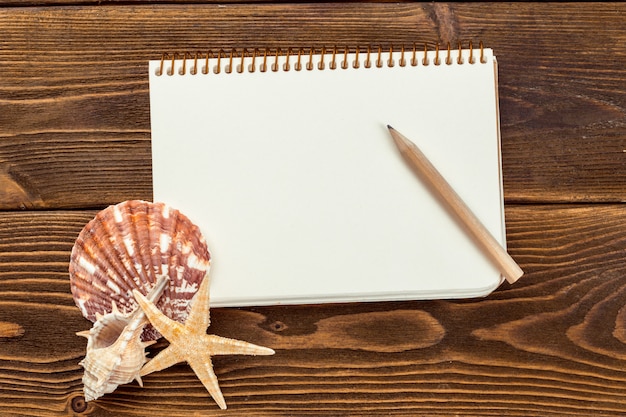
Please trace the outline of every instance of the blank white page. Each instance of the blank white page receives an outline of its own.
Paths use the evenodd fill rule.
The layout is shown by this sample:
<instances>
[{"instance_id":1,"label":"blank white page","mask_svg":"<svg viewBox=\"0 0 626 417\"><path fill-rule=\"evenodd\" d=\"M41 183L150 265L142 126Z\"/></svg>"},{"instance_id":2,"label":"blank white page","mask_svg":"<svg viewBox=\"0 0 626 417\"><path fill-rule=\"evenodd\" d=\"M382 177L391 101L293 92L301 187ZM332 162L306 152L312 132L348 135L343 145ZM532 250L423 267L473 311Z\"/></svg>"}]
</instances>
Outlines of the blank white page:
<instances>
[{"instance_id":1,"label":"blank white page","mask_svg":"<svg viewBox=\"0 0 626 417\"><path fill-rule=\"evenodd\" d=\"M400 54L393 52L394 67L387 66L388 53L383 53L384 67L364 68L365 53L359 55L360 68L341 69L342 53L336 69L327 67L333 55L325 54L326 69L294 70L295 58L290 56L291 69L284 71L285 56L279 57L280 70L260 72L258 56L254 73L248 70L249 56L242 72L227 72L223 57L219 74L212 71L217 60L211 58L209 74L201 74L205 60L198 61L197 74L189 73L195 61L187 59L185 75L181 75L183 60L176 60L173 75L156 75L162 61L149 62L154 201L162 201L185 213L203 232L212 255L211 282L212 306L229 306L474 297L486 295L500 285L503 277L402 159L387 130L388 124L416 143L498 241L505 245L505 235L500 155L496 60L489 48L484 50L485 63L468 64L469 50L463 50L464 64L456 63L457 51L452 51L452 64L433 65L434 52L429 52L430 65L423 65L418 52L418 66L399 66ZM321 54L311 58L319 63ZM350 53L349 63L357 57ZM172 65L166 60L165 71Z\"/></svg>"}]
</instances>

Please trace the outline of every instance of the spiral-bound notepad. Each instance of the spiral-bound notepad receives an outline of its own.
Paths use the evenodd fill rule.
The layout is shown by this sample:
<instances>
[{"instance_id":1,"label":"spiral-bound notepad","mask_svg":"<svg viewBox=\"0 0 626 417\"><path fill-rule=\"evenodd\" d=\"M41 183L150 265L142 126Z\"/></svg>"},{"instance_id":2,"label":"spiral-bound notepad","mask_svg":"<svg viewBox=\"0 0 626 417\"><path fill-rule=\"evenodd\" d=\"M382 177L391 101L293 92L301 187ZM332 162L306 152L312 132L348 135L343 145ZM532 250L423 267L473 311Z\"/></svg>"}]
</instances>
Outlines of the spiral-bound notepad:
<instances>
[{"instance_id":1,"label":"spiral-bound notepad","mask_svg":"<svg viewBox=\"0 0 626 417\"><path fill-rule=\"evenodd\" d=\"M503 282L500 274L427 188L402 160L387 131L388 123L415 142L494 236L505 246L505 234L500 156L496 61L491 49L475 48L447 51L386 50L366 48L347 50L238 50L167 56L149 63L154 201L163 201L187 214L202 229L212 254L211 295L213 306L228 306L474 297L488 294Z\"/></svg>"}]
</instances>

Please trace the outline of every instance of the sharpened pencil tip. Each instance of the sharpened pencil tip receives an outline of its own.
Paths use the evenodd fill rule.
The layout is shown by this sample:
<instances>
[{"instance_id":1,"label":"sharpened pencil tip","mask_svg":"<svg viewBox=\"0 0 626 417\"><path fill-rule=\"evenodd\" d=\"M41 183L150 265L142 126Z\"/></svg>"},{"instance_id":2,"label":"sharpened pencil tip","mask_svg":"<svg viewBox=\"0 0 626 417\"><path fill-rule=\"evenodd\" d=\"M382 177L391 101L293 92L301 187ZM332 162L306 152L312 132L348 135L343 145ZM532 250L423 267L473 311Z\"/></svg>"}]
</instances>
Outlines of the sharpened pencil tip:
<instances>
[{"instance_id":1,"label":"sharpened pencil tip","mask_svg":"<svg viewBox=\"0 0 626 417\"><path fill-rule=\"evenodd\" d=\"M400 150L404 149L410 146L407 139L405 138L396 130L390 125L387 125L391 137L393 141L398 148Z\"/></svg>"}]
</instances>

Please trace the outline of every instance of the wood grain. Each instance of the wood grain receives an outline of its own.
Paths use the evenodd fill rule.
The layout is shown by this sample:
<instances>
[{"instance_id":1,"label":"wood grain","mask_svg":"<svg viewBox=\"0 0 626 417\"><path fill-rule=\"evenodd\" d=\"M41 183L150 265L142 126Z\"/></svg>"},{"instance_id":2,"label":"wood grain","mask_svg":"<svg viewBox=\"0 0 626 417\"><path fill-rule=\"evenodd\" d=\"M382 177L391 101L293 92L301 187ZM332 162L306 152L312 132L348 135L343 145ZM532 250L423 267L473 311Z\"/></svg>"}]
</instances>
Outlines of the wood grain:
<instances>
[{"instance_id":1,"label":"wood grain","mask_svg":"<svg viewBox=\"0 0 626 417\"><path fill-rule=\"evenodd\" d=\"M507 214L510 249L527 274L513 286L506 284L485 299L467 300L337 304L212 310L211 333L248 340L277 350L272 357L217 357L213 362L231 413L253 416L276 415L531 415L554 416L622 415L626 410L626 345L624 320L626 236L623 232L626 208L619 205L554 206L532 205L508 207ZM0 323L10 323L9 334L0 334L0 415L23 416L65 416L85 406L84 416L167 416L216 415L221 414L187 366L182 364L144 378L144 389L132 383L86 406L81 400L81 368L77 365L84 352L84 340L73 334L91 325L81 315L70 296L67 265L73 240L95 211L0 212ZM151 349L151 356L166 345L163 341Z\"/></svg>"},{"instance_id":2,"label":"wood grain","mask_svg":"<svg viewBox=\"0 0 626 417\"><path fill-rule=\"evenodd\" d=\"M625 144L626 101L623 90L626 36L622 26L626 5L619 3L570 4L546 3L441 3L343 3L335 4L246 4L231 6L189 4L109 7L0 8L0 65L4 71L0 83L0 209L100 207L130 198L151 199L149 96L147 78L147 60L160 58L161 52L203 50L209 48L272 46L281 48L317 45L409 45L413 43L482 40L495 50L499 62L505 196L508 202L616 202L624 200L622 184L626 179Z\"/></svg>"},{"instance_id":3,"label":"wood grain","mask_svg":"<svg viewBox=\"0 0 626 417\"><path fill-rule=\"evenodd\" d=\"M0 0L0 289L0 416L156 416L222 415L188 367L183 364L146 377L144 389L131 383L93 403L83 402L80 362L86 342L74 333L90 326L71 299L67 269L74 238L100 207L132 198L151 199L150 119L147 62L164 52L259 46L286 47L392 45L481 40L495 51L499 65L503 168L509 252L526 273L515 285L505 284L485 299L314 305L212 310L212 333L246 340L277 349L273 357L218 357L213 361L231 414L250 416L390 415L555 416L617 416L626 414L626 266L624 186L626 179L626 40L624 3L479 3L350 2L289 4L265 2L152 1ZM166 345L163 341L151 348L151 356Z\"/></svg>"}]
</instances>

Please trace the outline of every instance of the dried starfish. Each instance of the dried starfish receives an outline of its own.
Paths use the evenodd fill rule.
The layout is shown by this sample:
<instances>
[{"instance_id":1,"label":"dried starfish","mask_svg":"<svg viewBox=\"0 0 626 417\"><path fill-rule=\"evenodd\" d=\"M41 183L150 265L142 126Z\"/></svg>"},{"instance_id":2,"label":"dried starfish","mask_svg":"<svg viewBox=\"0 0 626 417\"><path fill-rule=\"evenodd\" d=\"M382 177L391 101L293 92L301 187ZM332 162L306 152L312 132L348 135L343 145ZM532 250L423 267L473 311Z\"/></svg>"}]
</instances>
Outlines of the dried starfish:
<instances>
[{"instance_id":1,"label":"dried starfish","mask_svg":"<svg viewBox=\"0 0 626 417\"><path fill-rule=\"evenodd\" d=\"M255 355L271 355L275 353L272 349L255 345L247 342L207 334L206 331L210 323L209 312L209 279L207 274L203 280L191 303L190 311L184 325L169 318L162 313L138 291L134 290L133 293L137 301L154 327L170 342L169 346L162 351L141 369L140 374L142 376L164 369L181 362L186 361L190 366L221 409L226 409L226 404L213 369L211 359L212 355L238 354Z\"/></svg>"}]
</instances>

